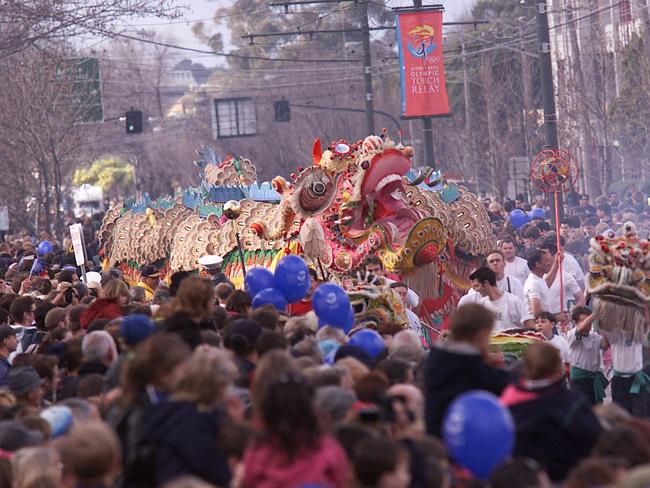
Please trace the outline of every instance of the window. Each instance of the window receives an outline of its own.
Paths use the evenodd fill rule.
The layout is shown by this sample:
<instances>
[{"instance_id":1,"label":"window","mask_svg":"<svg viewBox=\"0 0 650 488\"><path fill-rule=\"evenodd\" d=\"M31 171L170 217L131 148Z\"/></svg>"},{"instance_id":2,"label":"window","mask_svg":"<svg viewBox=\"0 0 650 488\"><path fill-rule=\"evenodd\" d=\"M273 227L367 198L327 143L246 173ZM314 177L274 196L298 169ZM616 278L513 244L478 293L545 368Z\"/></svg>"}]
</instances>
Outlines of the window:
<instances>
[{"instance_id":1,"label":"window","mask_svg":"<svg viewBox=\"0 0 650 488\"><path fill-rule=\"evenodd\" d=\"M235 99L214 99L215 106L217 130L217 137L222 138L244 136L251 136L256 134L257 126L256 113L253 100L249 98L237 98Z\"/></svg>"}]
</instances>

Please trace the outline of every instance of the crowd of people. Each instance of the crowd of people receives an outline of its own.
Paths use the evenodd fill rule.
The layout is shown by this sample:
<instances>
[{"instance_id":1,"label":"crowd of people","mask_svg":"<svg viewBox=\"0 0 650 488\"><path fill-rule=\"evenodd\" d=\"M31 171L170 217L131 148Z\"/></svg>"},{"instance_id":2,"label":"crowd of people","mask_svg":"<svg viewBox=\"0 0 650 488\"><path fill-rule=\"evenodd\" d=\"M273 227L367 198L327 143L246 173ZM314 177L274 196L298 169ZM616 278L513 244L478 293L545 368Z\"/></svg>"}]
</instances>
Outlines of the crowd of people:
<instances>
[{"instance_id":1,"label":"crowd of people","mask_svg":"<svg viewBox=\"0 0 650 488\"><path fill-rule=\"evenodd\" d=\"M0 487L243 487L323 487L348 488L465 487L522 488L565 486L569 488L650 486L650 425L643 348L622 334L601 334L584 290L586 242L597 233L618 232L623 222L633 221L643 229L649 210L634 194L630 203L584 199L568 211L562 226L563 251L558 249L544 202L535 200L529 209L523 201L486 202L499 244L470 275L472 287L449 319L449 328L431 348L421 339L422 325L414 312L420 298L404 283L384 276L385 284L399 294L409 312L409 326L379 323L383 346L371 350L354 344L340 328L320 325L311 311L310 295L280 312L270 305L253 309L250 295L235 288L216 267L208 278L181 271L164 280L155 266L143 266L137 283L128 283L118 269L91 269L83 283L67 242L54 243L45 271L32 273L37 246L33 239L7 236L0 250ZM446 412L459 395L476 390L491 392L509 412L515 425L514 452L483 479L457 461L444 439ZM537 330L544 339L532 343L519 361L505 356L490 346L493 334L510 329ZM528 223L515 229L508 217L515 207L535 214ZM364 269L375 277L384 275L380 260L371 256ZM558 291L560 262L563 274L564 304ZM321 282L313 270L311 294Z\"/></svg>"}]
</instances>

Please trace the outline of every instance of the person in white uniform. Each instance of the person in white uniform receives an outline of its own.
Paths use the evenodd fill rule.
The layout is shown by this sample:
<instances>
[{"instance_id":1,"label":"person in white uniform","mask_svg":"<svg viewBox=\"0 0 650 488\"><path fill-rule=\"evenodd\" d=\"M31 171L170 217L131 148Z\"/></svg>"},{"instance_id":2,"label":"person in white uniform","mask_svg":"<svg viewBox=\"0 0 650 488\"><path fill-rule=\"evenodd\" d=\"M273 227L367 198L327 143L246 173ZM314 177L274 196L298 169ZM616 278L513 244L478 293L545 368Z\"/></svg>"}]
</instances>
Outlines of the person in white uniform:
<instances>
[{"instance_id":1,"label":"person in white uniform","mask_svg":"<svg viewBox=\"0 0 650 488\"><path fill-rule=\"evenodd\" d=\"M541 311L550 311L549 289L556 277L558 268L558 262L561 257L561 253L557 253L554 260L547 250L534 250L529 253L528 260L528 266L531 271L524 285L524 295L528 311L532 315L536 317Z\"/></svg>"},{"instance_id":2,"label":"person in white uniform","mask_svg":"<svg viewBox=\"0 0 650 488\"><path fill-rule=\"evenodd\" d=\"M488 254L487 259L487 266L494 271L496 275L497 285L501 290L515 295L524 301L523 288L522 282L517 278L506 273L505 268L506 264L504 255L501 251L495 250Z\"/></svg>"},{"instance_id":3,"label":"person in white uniform","mask_svg":"<svg viewBox=\"0 0 650 488\"><path fill-rule=\"evenodd\" d=\"M390 288L394 290L398 294L402 300L404 304L406 313L409 320L409 324L410 328L420 336L422 335L422 326L421 322L419 318L410 308L408 304L408 287L405 283L401 282L395 282L390 285Z\"/></svg>"},{"instance_id":4,"label":"person in white uniform","mask_svg":"<svg viewBox=\"0 0 650 488\"><path fill-rule=\"evenodd\" d=\"M506 238L500 241L500 250L503 254L505 261L505 273L518 279L524 284L530 272L527 262L527 260L517 256L517 250L515 241L511 238Z\"/></svg>"},{"instance_id":5,"label":"person in white uniform","mask_svg":"<svg viewBox=\"0 0 650 488\"><path fill-rule=\"evenodd\" d=\"M496 317L495 326L493 331L496 332L512 328L520 328L525 325L533 325L531 320L526 324L526 312L522 301L516 296L510 293L505 292L496 286L496 275L493 270L487 267L476 269L469 277L472 283L473 289L482 297L478 303L484 306L495 313Z\"/></svg>"},{"instance_id":6,"label":"person in white uniform","mask_svg":"<svg viewBox=\"0 0 650 488\"><path fill-rule=\"evenodd\" d=\"M563 281L562 286L564 293L564 303L561 310L560 305L560 285L559 272L549 289L549 311L556 315L561 312L570 312L573 306L580 307L585 305L584 294L574 275L570 273L567 267L567 255L563 252L562 269L562 275ZM552 235L545 237L539 245L539 248L548 251L554 259L558 250L554 232ZM569 321L568 314L559 319L565 323ZM581 278L584 279L584 274Z\"/></svg>"},{"instance_id":7,"label":"person in white uniform","mask_svg":"<svg viewBox=\"0 0 650 488\"><path fill-rule=\"evenodd\" d=\"M643 363L642 344L634 341L632 337L632 333L621 329L616 329L604 334L605 345L611 347L612 363L614 372L611 384L612 400L623 407L635 416L645 417L647 413L648 389L650 385L650 378L643 372Z\"/></svg>"},{"instance_id":8,"label":"person in white uniform","mask_svg":"<svg viewBox=\"0 0 650 488\"><path fill-rule=\"evenodd\" d=\"M567 340L569 347L570 381L569 389L583 393L592 405L603 403L608 380L600 369L602 360L603 337L593 330L594 315L588 307L576 307L572 314L572 319L576 326L567 333Z\"/></svg>"},{"instance_id":9,"label":"person in white uniform","mask_svg":"<svg viewBox=\"0 0 650 488\"><path fill-rule=\"evenodd\" d=\"M569 362L569 356L570 350L567 341L561 336L555 333L556 319L554 315L546 311L542 311L535 316L535 324L539 332L543 334L547 340L547 342L558 350L562 359L563 363L568 364Z\"/></svg>"}]
</instances>

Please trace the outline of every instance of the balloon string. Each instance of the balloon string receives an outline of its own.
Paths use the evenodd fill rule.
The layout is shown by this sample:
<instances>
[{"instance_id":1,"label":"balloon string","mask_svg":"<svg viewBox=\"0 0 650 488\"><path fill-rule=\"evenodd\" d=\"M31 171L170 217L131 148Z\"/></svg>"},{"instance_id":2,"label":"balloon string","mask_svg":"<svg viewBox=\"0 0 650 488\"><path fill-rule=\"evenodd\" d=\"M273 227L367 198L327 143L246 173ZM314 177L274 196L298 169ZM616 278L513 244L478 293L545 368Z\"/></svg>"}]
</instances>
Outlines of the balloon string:
<instances>
[{"instance_id":1,"label":"balloon string","mask_svg":"<svg viewBox=\"0 0 650 488\"><path fill-rule=\"evenodd\" d=\"M555 210L556 244L558 252L559 254L562 250L561 243L560 231L559 206L559 195L557 191L554 194ZM564 300L563 277L563 260L559 258L558 263L559 282L560 288L560 313L564 313Z\"/></svg>"}]
</instances>

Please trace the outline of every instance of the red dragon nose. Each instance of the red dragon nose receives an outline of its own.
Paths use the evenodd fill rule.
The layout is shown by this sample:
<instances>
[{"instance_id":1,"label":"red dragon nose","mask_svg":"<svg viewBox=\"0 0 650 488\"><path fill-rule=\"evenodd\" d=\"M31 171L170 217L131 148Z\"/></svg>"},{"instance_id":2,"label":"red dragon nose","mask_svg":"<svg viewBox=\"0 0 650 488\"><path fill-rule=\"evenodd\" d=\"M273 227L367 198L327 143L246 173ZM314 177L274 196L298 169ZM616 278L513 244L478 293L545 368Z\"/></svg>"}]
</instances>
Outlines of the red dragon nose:
<instances>
[{"instance_id":1,"label":"red dragon nose","mask_svg":"<svg viewBox=\"0 0 650 488\"><path fill-rule=\"evenodd\" d=\"M438 251L437 247L434 243L430 243L422 248L417 254L414 259L414 264L418 267L430 264L435 260L438 255Z\"/></svg>"}]
</instances>

